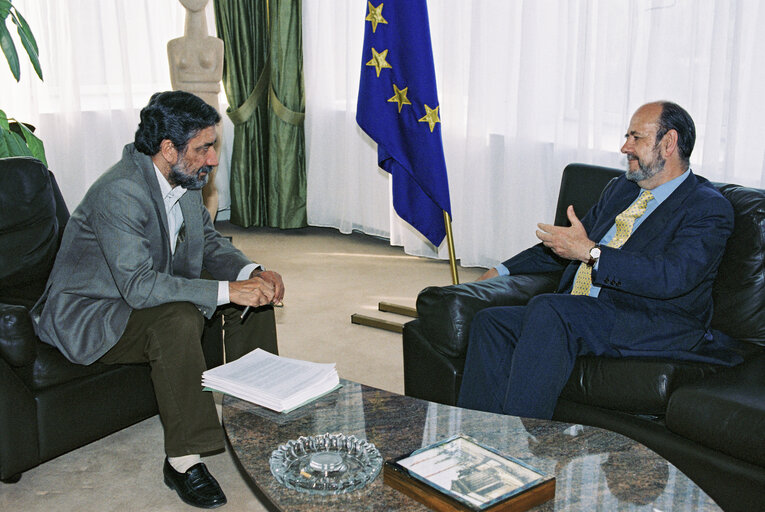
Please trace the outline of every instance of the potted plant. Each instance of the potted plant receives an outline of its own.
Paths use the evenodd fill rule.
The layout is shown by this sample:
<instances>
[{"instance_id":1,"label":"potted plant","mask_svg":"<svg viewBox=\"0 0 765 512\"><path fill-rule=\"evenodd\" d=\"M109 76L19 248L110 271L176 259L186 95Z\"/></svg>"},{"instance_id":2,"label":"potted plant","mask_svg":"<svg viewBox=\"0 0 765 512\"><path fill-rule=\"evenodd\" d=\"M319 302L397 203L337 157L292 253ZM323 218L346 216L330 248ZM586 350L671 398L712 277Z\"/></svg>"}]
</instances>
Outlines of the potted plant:
<instances>
[{"instance_id":1,"label":"potted plant","mask_svg":"<svg viewBox=\"0 0 765 512\"><path fill-rule=\"evenodd\" d=\"M37 43L27 22L12 4L12 0L0 0L0 45L8 63L10 70L17 82L20 80L20 64L16 47L6 24L9 18L17 29L18 36L29 58L38 77L42 80L42 73L39 60ZM31 131L35 128L13 119L9 119L4 111L0 108L0 158L14 156L31 156L40 160L47 166L43 144Z\"/></svg>"}]
</instances>

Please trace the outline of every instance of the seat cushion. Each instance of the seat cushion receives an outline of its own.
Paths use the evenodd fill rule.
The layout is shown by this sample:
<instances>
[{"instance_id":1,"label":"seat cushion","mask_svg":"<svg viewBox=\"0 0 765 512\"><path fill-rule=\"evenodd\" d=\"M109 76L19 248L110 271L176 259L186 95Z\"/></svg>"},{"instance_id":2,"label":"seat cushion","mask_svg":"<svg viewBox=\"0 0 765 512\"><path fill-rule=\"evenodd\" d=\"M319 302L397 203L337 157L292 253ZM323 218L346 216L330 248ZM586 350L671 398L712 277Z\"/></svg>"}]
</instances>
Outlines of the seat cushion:
<instances>
[{"instance_id":1,"label":"seat cushion","mask_svg":"<svg viewBox=\"0 0 765 512\"><path fill-rule=\"evenodd\" d=\"M38 390L57 385L83 377L105 372L109 370L110 366L100 363L94 363L88 366L72 363L65 358L58 349L42 342L37 341L37 356L28 374L23 377L30 389Z\"/></svg>"},{"instance_id":2,"label":"seat cushion","mask_svg":"<svg viewBox=\"0 0 765 512\"><path fill-rule=\"evenodd\" d=\"M619 359L590 356L585 356L577 359L573 372L562 392L561 397L576 402L633 414L659 417L664 415L671 395L678 387L704 378L724 368L715 365L654 359L623 358Z\"/></svg>"},{"instance_id":3,"label":"seat cushion","mask_svg":"<svg viewBox=\"0 0 765 512\"><path fill-rule=\"evenodd\" d=\"M713 449L765 468L765 352L735 367L727 369L700 381L679 387L670 398L665 419L667 428L675 433Z\"/></svg>"},{"instance_id":4,"label":"seat cushion","mask_svg":"<svg viewBox=\"0 0 765 512\"><path fill-rule=\"evenodd\" d=\"M109 367L98 363L86 366L72 363L63 356L58 349L39 340L34 332L31 319L26 308L22 306L7 305L0 303L0 356L11 366L13 370L30 390L39 390L51 386L61 384L85 376L91 375L105 371Z\"/></svg>"}]
</instances>

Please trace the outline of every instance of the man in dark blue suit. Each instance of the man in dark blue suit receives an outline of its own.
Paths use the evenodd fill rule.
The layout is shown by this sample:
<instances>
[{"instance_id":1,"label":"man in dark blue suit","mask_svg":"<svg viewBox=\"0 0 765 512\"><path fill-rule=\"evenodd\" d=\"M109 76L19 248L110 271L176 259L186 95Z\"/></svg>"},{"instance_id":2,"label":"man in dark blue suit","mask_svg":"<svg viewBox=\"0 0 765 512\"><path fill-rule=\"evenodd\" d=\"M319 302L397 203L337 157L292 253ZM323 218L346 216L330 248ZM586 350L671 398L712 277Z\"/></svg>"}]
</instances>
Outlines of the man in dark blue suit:
<instances>
[{"instance_id":1,"label":"man in dark blue suit","mask_svg":"<svg viewBox=\"0 0 765 512\"><path fill-rule=\"evenodd\" d=\"M577 355L594 355L610 357L658 357L733 364L738 361L736 353L726 348L729 338L710 329L712 313L712 286L728 239L733 229L733 209L729 203L707 180L692 173L688 162L695 143L695 126L688 112L672 102L655 102L640 107L633 116L621 152L628 156L628 171L609 186L595 206L580 220L570 205L567 212L571 227L538 224L537 236L542 242L483 274L482 280L505 274L524 274L564 270L556 293L536 296L526 306L488 308L477 314L472 323L459 406L526 417L551 418L557 399L570 375Z\"/></svg>"}]
</instances>

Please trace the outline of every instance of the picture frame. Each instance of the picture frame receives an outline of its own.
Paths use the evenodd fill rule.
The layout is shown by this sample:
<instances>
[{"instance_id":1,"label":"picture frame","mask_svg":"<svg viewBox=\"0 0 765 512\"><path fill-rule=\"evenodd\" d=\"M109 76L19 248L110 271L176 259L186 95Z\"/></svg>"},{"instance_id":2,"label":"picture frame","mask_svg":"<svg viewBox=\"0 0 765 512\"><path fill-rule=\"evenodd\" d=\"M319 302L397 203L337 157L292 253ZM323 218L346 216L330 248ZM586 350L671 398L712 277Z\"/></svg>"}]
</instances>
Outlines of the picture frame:
<instances>
[{"instance_id":1,"label":"picture frame","mask_svg":"<svg viewBox=\"0 0 765 512\"><path fill-rule=\"evenodd\" d=\"M480 512L487 511L497 512L506 510L521 511L543 503L555 496L555 478L547 475L523 462L482 444L466 434L458 434L449 438L385 462L383 469L384 483L404 493L435 510Z\"/></svg>"}]
</instances>

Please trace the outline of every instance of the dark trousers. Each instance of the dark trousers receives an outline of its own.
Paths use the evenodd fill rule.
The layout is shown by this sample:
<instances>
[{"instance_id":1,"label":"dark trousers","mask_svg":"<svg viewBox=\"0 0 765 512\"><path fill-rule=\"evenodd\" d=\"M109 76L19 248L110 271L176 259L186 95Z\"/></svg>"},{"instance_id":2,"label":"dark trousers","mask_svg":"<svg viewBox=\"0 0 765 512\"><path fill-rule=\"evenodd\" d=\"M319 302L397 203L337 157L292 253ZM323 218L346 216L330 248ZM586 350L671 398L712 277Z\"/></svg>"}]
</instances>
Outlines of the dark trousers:
<instances>
[{"instance_id":1,"label":"dark trousers","mask_svg":"<svg viewBox=\"0 0 765 512\"><path fill-rule=\"evenodd\" d=\"M122 337L99 361L106 364L149 363L161 420L164 428L165 451L169 457L220 451L224 448L224 438L212 394L201 390L201 374L207 367L201 344L205 321L200 311L191 303L179 302L133 311ZM233 307L222 307L215 313L223 315L226 360L231 361L259 347L274 353L277 349L272 310L250 312L243 322L240 318L241 309Z\"/></svg>"},{"instance_id":2,"label":"dark trousers","mask_svg":"<svg viewBox=\"0 0 765 512\"><path fill-rule=\"evenodd\" d=\"M613 307L594 298L561 294L548 294L534 297L527 306L490 308L480 311L472 320L468 349L458 404L462 407L518 416L550 419L561 391L570 376L577 356L587 354L619 357L619 351L608 344L615 324Z\"/></svg>"}]
</instances>

